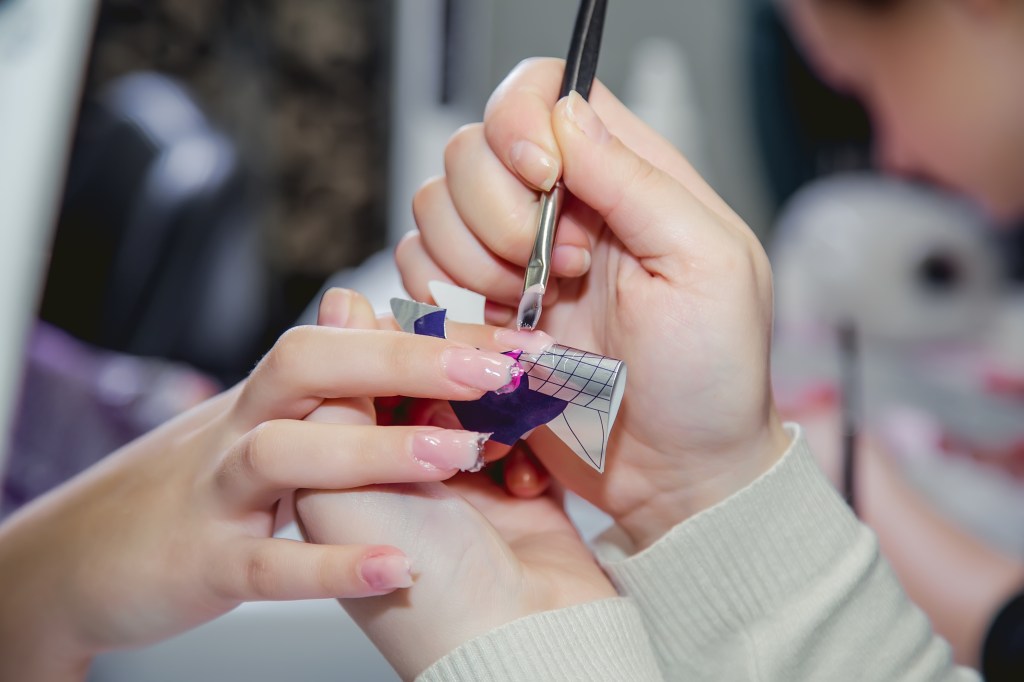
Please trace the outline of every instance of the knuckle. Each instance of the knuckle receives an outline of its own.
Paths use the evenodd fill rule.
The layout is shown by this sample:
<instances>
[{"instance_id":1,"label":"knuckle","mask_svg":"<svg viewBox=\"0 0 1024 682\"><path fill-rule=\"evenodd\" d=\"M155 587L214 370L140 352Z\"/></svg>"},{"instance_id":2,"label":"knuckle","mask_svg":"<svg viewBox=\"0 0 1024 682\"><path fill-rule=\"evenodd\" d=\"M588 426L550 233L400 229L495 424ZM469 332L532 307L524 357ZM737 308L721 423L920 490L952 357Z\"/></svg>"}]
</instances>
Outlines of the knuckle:
<instances>
[{"instance_id":1,"label":"knuckle","mask_svg":"<svg viewBox=\"0 0 1024 682\"><path fill-rule=\"evenodd\" d=\"M276 593L276 574L273 568L273 564L266 552L261 549L256 549L251 551L245 559L244 570L244 593L256 599L265 599L270 598Z\"/></svg>"},{"instance_id":2,"label":"knuckle","mask_svg":"<svg viewBox=\"0 0 1024 682\"><path fill-rule=\"evenodd\" d=\"M270 480L270 463L272 459L268 453L272 453L276 449L274 444L277 440L278 423L274 421L260 423L246 436L244 444L239 453L236 468L242 475L248 478L260 480Z\"/></svg>"},{"instance_id":3,"label":"knuckle","mask_svg":"<svg viewBox=\"0 0 1024 682\"><path fill-rule=\"evenodd\" d=\"M276 376L288 377L294 372L296 363L302 355L302 351L308 342L312 327L307 326L296 326L285 331L260 363L258 369Z\"/></svg>"},{"instance_id":4,"label":"knuckle","mask_svg":"<svg viewBox=\"0 0 1024 682\"><path fill-rule=\"evenodd\" d=\"M418 374L418 370L421 366L423 342L428 341L423 337L412 335L391 335L385 343L380 348L384 365L393 369L396 376L412 377Z\"/></svg>"},{"instance_id":5,"label":"knuckle","mask_svg":"<svg viewBox=\"0 0 1024 682\"><path fill-rule=\"evenodd\" d=\"M423 184L413 196L412 207L414 221L421 230L429 223L428 217L432 215L439 200L448 193L446 178L438 176L430 179Z\"/></svg>"},{"instance_id":6,"label":"knuckle","mask_svg":"<svg viewBox=\"0 0 1024 682\"><path fill-rule=\"evenodd\" d=\"M537 227L537 204L533 202L512 202L507 215L502 222L502 229L492 229L480 235L482 241L486 237L485 246L501 258L511 261L524 264L528 261L533 238Z\"/></svg>"},{"instance_id":7,"label":"knuckle","mask_svg":"<svg viewBox=\"0 0 1024 682\"><path fill-rule=\"evenodd\" d=\"M516 80L520 78L532 78L534 75L561 68L562 61L550 57L532 56L520 60L510 73L509 80Z\"/></svg>"},{"instance_id":8,"label":"knuckle","mask_svg":"<svg viewBox=\"0 0 1024 682\"><path fill-rule=\"evenodd\" d=\"M521 279L509 278L507 271L501 267L492 264L492 266L479 268L474 274L472 282L473 287L490 296L503 298L508 295L514 294L514 289L509 289L510 282L515 287L521 286Z\"/></svg>"},{"instance_id":9,"label":"knuckle","mask_svg":"<svg viewBox=\"0 0 1024 682\"><path fill-rule=\"evenodd\" d=\"M333 561L330 552L323 552L317 559L315 563L315 584L320 594L325 596L343 596L344 590L344 581L342 577L346 572L338 570L337 562Z\"/></svg>"},{"instance_id":10,"label":"knuckle","mask_svg":"<svg viewBox=\"0 0 1024 682\"><path fill-rule=\"evenodd\" d=\"M463 155L471 152L483 137L483 127L481 123L470 123L460 127L449 138L444 151L444 163L447 173L458 165Z\"/></svg>"},{"instance_id":11,"label":"knuckle","mask_svg":"<svg viewBox=\"0 0 1024 682\"><path fill-rule=\"evenodd\" d=\"M394 260L397 267L402 268L411 264L418 249L422 248L419 243L422 238L418 231L413 230L407 233L399 242L395 247L394 256Z\"/></svg>"},{"instance_id":12,"label":"knuckle","mask_svg":"<svg viewBox=\"0 0 1024 682\"><path fill-rule=\"evenodd\" d=\"M659 171L650 162L643 158L638 156L634 156L635 162L628 176L627 185L628 188L635 188L644 187L654 182L659 174ZM622 194L628 194L628 190Z\"/></svg>"}]
</instances>

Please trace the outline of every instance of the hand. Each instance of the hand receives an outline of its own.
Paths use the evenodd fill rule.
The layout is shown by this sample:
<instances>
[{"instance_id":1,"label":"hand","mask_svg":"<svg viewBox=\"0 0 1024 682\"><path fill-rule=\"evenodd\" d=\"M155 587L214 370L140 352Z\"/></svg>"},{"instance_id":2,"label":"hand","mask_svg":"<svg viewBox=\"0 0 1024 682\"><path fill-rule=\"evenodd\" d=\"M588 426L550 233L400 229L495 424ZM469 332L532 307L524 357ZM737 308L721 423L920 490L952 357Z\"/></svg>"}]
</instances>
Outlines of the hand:
<instances>
[{"instance_id":1,"label":"hand","mask_svg":"<svg viewBox=\"0 0 1024 682\"><path fill-rule=\"evenodd\" d=\"M103 650L147 643L207 621L246 601L377 595L411 584L407 557L399 550L367 535L367 543L321 547L272 537L279 502L297 488L348 488L372 483L437 481L477 464L480 434L423 427L375 427L368 396L401 394L440 399L473 399L508 382L511 359L445 340L388 332L323 327L300 327L286 333L244 383L121 449L95 467L23 509L0 528L0 583L4 591L0 622L0 679L80 678L92 655ZM336 289L324 297L320 322L355 327L375 325L372 309L362 297Z\"/></svg>"},{"instance_id":2,"label":"hand","mask_svg":"<svg viewBox=\"0 0 1024 682\"><path fill-rule=\"evenodd\" d=\"M592 107L576 94L556 103L563 65L557 60L530 60L515 70L490 98L483 124L464 128L449 141L445 157L446 176L422 187L413 204L419 229L401 242L396 255L407 290L416 297L428 301L427 281L439 278L486 294L490 321L509 321L519 298L536 228L537 188L549 188L559 172L570 193L559 226L553 264L556 276L545 302L542 327L560 342L626 360L630 381L612 437L606 473L599 476L578 462L543 428L530 441L554 477L613 516L639 547L646 547L679 521L729 496L767 470L788 447L788 439L774 410L769 387L768 359L772 314L771 274L767 258L754 234L697 175L684 158L636 118L599 83L592 90Z\"/></svg>"},{"instance_id":3,"label":"hand","mask_svg":"<svg viewBox=\"0 0 1024 682\"><path fill-rule=\"evenodd\" d=\"M547 496L526 500L510 497L483 474L463 474L448 484L432 483L401 486L378 486L342 492L302 491L297 496L298 517L307 537L314 542L359 542L376 537L403 549L411 559L416 582L410 589L373 599L341 600L344 607L404 679L412 679L438 659L470 639L519 618L536 613L617 596L614 590L556 501Z\"/></svg>"}]
</instances>

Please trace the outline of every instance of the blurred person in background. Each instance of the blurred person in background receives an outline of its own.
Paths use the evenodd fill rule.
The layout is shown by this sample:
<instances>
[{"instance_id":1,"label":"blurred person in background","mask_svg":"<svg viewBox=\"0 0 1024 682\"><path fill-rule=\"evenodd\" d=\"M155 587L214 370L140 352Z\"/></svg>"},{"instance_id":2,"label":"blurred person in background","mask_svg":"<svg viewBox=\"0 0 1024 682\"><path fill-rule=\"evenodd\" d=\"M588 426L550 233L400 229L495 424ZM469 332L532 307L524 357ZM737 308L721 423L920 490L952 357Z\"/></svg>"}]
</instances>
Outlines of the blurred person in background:
<instances>
[{"instance_id":1,"label":"blurred person in background","mask_svg":"<svg viewBox=\"0 0 1024 682\"><path fill-rule=\"evenodd\" d=\"M1014 0L779 0L778 4L810 63L829 84L860 99L872 119L876 162L886 172L929 182L975 200L996 223L1010 226L1024 218L1024 88L1019 75L1024 71L1024 3ZM952 642L959 662L980 666L990 679L1020 679L1024 666L1024 603L1016 595L1024 581L1024 564L985 545L945 520L902 479L890 456L878 442L868 437L858 451L857 502L862 517L878 532L882 547L910 594L932 616L936 629ZM835 479L839 478L838 452L822 445L836 443L839 430L835 399L827 397L792 406L786 415L808 425L817 453ZM1006 377L1020 394L1024 377Z\"/></svg>"}]
</instances>

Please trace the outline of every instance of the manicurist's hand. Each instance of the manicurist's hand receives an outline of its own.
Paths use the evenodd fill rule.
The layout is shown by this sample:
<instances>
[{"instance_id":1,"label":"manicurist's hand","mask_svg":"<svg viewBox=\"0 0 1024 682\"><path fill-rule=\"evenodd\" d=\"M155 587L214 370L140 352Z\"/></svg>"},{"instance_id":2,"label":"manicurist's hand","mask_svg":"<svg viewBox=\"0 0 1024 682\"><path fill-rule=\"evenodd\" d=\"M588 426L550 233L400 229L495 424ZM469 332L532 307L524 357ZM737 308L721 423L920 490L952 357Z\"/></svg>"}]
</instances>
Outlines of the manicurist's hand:
<instances>
[{"instance_id":1,"label":"manicurist's hand","mask_svg":"<svg viewBox=\"0 0 1024 682\"><path fill-rule=\"evenodd\" d=\"M423 186L413 204L419 230L402 241L396 255L407 289L420 300L429 300L428 281L437 278L476 290L487 296L489 320L510 324L521 295L524 269L533 247L540 189L548 189L560 174L570 194L560 222L553 261L554 274L540 326L561 343L626 360L629 371L627 390L611 441L612 450L603 477L583 465L544 428L529 441L555 478L612 515L639 547L647 546L678 522L732 494L766 471L786 449L789 441L774 410L769 387L768 358L772 313L771 275L767 258L755 235L701 179L682 156L635 117L605 88L596 83L589 104L576 94L557 102L563 62L543 58L522 63L498 88L488 105L483 123L461 129L447 145L444 176Z\"/></svg>"},{"instance_id":2,"label":"manicurist's hand","mask_svg":"<svg viewBox=\"0 0 1024 682\"><path fill-rule=\"evenodd\" d=\"M286 333L243 383L116 452L96 466L21 510L0 527L0 679L80 679L93 655L104 650L153 642L214 618L245 601L380 595L411 586L410 557L382 536L319 546L272 537L279 505L297 488L344 489L376 483L439 481L479 462L481 434L431 427L376 427L369 396L402 395L440 399L471 400L510 382L513 362L505 356L449 341L375 329L375 317L365 298L335 289L322 300L320 327L299 327Z\"/></svg>"}]
</instances>

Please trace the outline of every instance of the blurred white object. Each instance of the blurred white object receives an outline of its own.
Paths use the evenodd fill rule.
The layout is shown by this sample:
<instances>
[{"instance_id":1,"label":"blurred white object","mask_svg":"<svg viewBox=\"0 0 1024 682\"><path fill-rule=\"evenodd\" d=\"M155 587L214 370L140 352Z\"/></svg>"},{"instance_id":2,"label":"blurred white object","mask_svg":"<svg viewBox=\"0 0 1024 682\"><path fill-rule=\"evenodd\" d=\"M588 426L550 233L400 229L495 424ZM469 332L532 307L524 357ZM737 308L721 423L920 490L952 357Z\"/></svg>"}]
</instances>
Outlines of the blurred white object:
<instances>
[{"instance_id":1,"label":"blurred white object","mask_svg":"<svg viewBox=\"0 0 1024 682\"><path fill-rule=\"evenodd\" d=\"M772 249L778 318L791 326L806 320L831 325L851 321L863 336L903 340L937 340L975 336L990 319L1000 286L999 263L984 235L984 220L964 202L930 189L866 173L831 177L808 186L792 199L780 216Z\"/></svg>"},{"instance_id":2,"label":"blurred white object","mask_svg":"<svg viewBox=\"0 0 1024 682\"><path fill-rule=\"evenodd\" d=\"M88 678L89 682L197 682L205 680L256 682L280 682L284 680L301 680L305 682L335 682L342 680L397 682L400 678L338 604L332 600L276 603L270 602L244 604L231 613L179 636L145 649L101 656L95 662Z\"/></svg>"},{"instance_id":3,"label":"blurred white object","mask_svg":"<svg viewBox=\"0 0 1024 682\"><path fill-rule=\"evenodd\" d=\"M6 444L14 396L19 385L21 357L29 322L36 312L46 258L58 210L69 149L72 125L77 109L97 3L86 0L8 0L0 5L0 202L4 222L0 226L0 372L0 431ZM7 456L6 448L0 449L0 476Z\"/></svg>"},{"instance_id":4,"label":"blurred white object","mask_svg":"<svg viewBox=\"0 0 1024 682\"><path fill-rule=\"evenodd\" d=\"M631 57L623 99L628 108L681 152L707 182L715 184L704 143L703 128L697 104L698 100L690 62L680 43L662 38L647 38L637 45Z\"/></svg>"}]
</instances>

